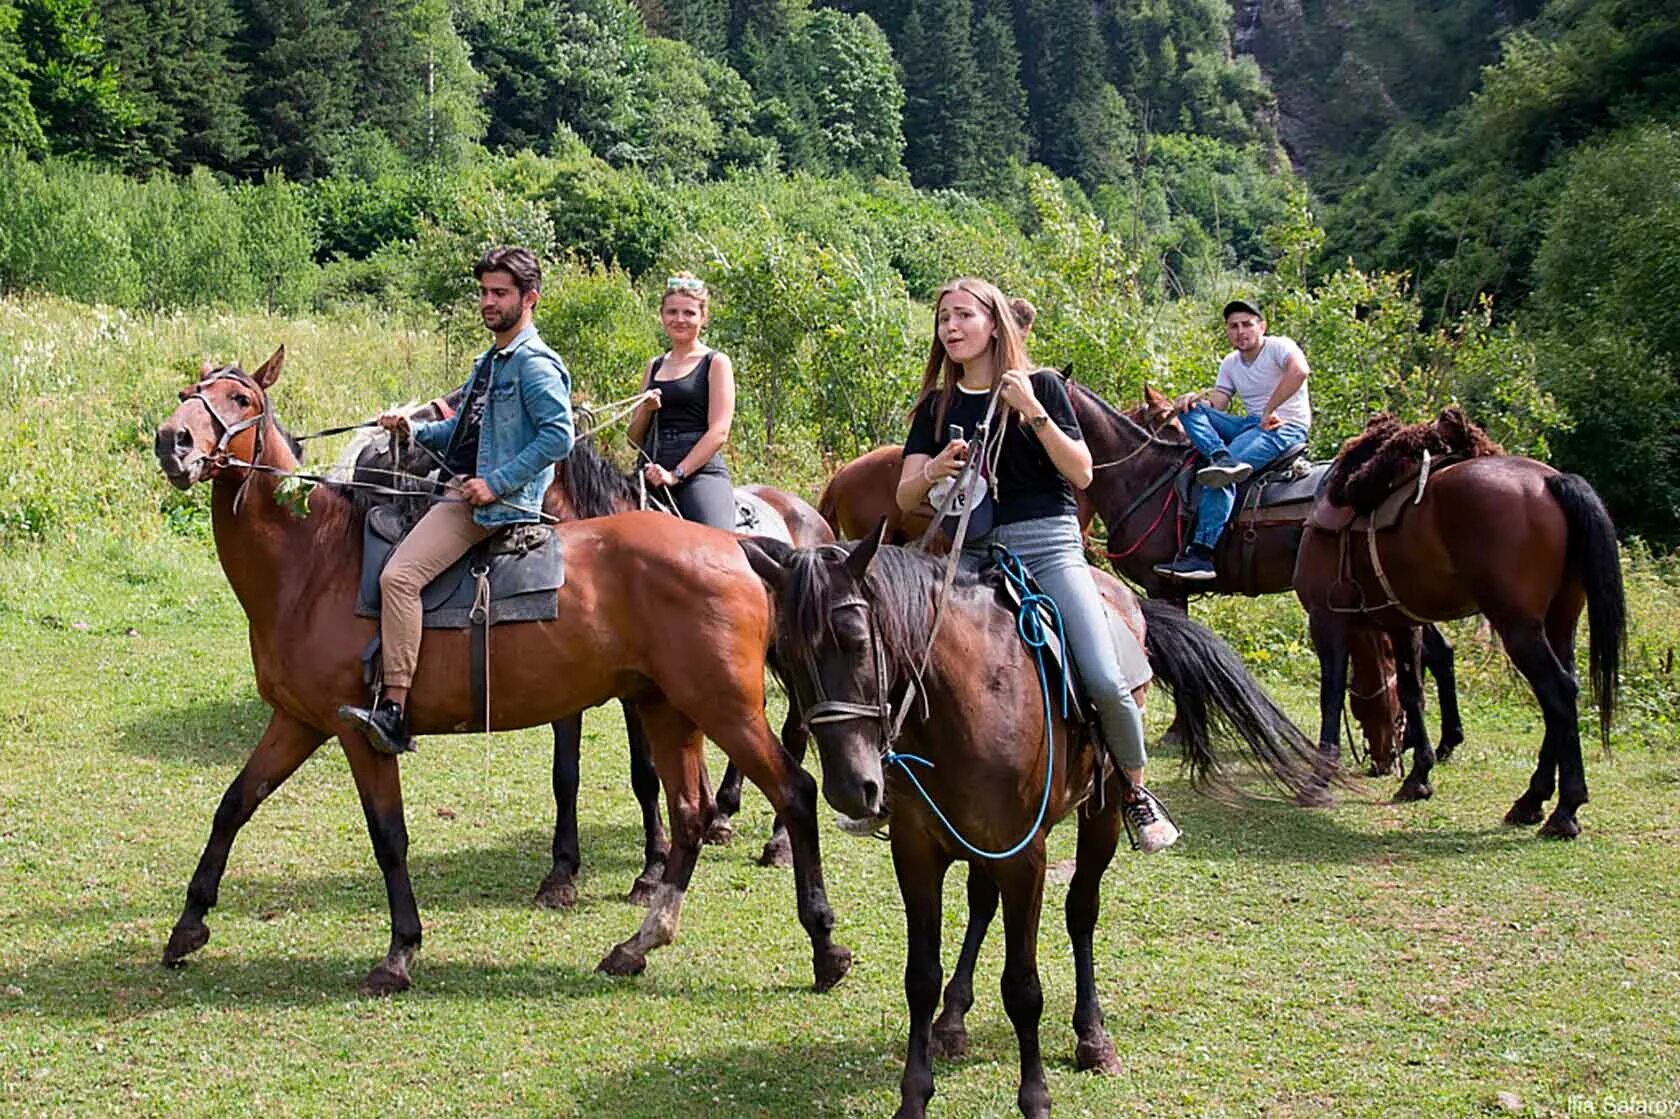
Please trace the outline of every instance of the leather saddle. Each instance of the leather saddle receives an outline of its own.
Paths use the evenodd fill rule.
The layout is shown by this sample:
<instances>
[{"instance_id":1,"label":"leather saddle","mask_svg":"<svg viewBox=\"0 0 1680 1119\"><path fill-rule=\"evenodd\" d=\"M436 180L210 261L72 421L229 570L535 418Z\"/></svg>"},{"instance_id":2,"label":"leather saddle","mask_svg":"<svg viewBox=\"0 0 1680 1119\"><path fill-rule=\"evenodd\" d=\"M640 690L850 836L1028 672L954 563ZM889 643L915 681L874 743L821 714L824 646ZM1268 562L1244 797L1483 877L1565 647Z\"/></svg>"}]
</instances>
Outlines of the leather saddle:
<instances>
[{"instance_id":1,"label":"leather saddle","mask_svg":"<svg viewBox=\"0 0 1680 1119\"><path fill-rule=\"evenodd\" d=\"M488 569L490 608L485 623L492 625L505 622L552 620L558 616L557 590L564 584L564 558L560 537L544 524L515 526L497 533L475 547L431 582L421 594L425 628L468 628L474 625L474 605L478 592L478 572ZM362 566L355 613L363 618L380 616L379 577L392 552L413 525L403 509L393 504L373 508L364 520Z\"/></svg>"},{"instance_id":2,"label":"leather saddle","mask_svg":"<svg viewBox=\"0 0 1680 1119\"><path fill-rule=\"evenodd\" d=\"M1306 443L1297 443L1284 451L1280 456L1239 484L1234 494L1237 512L1231 523L1240 523L1260 510L1292 505L1307 505L1313 502L1324 483L1330 463L1310 463L1305 457ZM1194 475L1203 463L1198 459L1180 472L1175 481L1181 504L1187 515L1192 517L1202 488ZM1306 511L1302 508L1293 519L1302 520Z\"/></svg>"}]
</instances>

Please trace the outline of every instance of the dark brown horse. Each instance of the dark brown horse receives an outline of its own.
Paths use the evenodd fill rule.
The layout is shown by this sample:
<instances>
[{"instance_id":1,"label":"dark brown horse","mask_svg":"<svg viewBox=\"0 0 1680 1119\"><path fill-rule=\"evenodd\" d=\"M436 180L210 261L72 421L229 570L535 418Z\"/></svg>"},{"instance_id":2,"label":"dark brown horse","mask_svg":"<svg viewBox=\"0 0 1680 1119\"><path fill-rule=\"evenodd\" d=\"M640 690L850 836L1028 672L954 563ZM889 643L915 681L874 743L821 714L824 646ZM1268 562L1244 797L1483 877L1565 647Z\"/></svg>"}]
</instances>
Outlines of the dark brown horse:
<instances>
[{"instance_id":1,"label":"dark brown horse","mask_svg":"<svg viewBox=\"0 0 1680 1119\"><path fill-rule=\"evenodd\" d=\"M813 780L790 762L765 721L763 671L771 621L764 591L729 534L644 512L558 527L569 569L558 595L558 621L511 624L495 630L488 688L496 730L551 723L617 696L636 702L670 809L673 846L657 895L638 932L611 950L599 967L614 975L643 970L647 953L673 940L709 806L703 785L702 735L712 738L765 792L792 832L799 916L811 939L816 987L826 990L849 970L850 952L831 941L832 916L822 883ZM388 954L367 975L363 991L381 995L406 988L422 932L407 866L407 840L397 759L381 754L337 715L339 705L365 700L359 653L375 632L375 622L353 616L361 554L361 516L333 486L316 487L301 520L276 502L277 473L298 465L269 401L284 359L281 349L252 375L232 367L206 371L156 434L155 451L165 476L179 489L211 479L213 526L219 560L246 614L258 690L273 712L261 741L225 793L163 957L175 965L209 940L205 915L214 905L234 837L260 804L328 738L337 735L349 760L388 895L392 929ZM416 733L442 733L472 719L466 630L429 632L408 704Z\"/></svg>"},{"instance_id":2,"label":"dark brown horse","mask_svg":"<svg viewBox=\"0 0 1680 1119\"><path fill-rule=\"evenodd\" d=\"M1574 658L1576 621L1585 606L1589 624L1589 675L1599 707L1601 736L1606 745L1615 702L1626 622L1619 552L1612 523L1600 499L1585 480L1522 457L1473 458L1439 470L1395 530L1347 536L1308 525L1292 578L1321 664L1320 749L1334 757L1338 742L1350 634L1361 629L1384 631L1395 644L1399 699L1405 711L1405 737L1415 760L1398 793L1400 800L1431 796L1429 777L1434 758L1423 721L1416 625L1483 613L1541 705L1545 729L1535 773L1504 819L1511 824L1538 824L1555 789L1559 801L1540 834L1568 838L1580 833L1576 811L1588 798L1577 720L1578 685Z\"/></svg>"},{"instance_id":3,"label":"dark brown horse","mask_svg":"<svg viewBox=\"0 0 1680 1119\"><path fill-rule=\"evenodd\" d=\"M1045 837L1054 823L1079 807L1077 861L1065 912L1075 957L1077 1058L1080 1069L1114 1073L1120 1066L1098 1003L1093 946L1100 881L1121 836L1119 777L1111 771L1100 801L1092 799L1095 764L1086 724L1067 721L1053 702L1047 713L1033 656L1017 636L1015 615L1000 606L995 585L960 576L944 600L942 625L934 627L934 604L944 579L941 562L914 551L879 544L885 527L860 544L797 552L756 538L742 545L776 598L776 666L810 722L822 764L824 797L841 813L866 819L889 815L894 868L905 907L908 941L905 985L910 1014L908 1055L901 1084L900 1119L922 1117L933 1091L931 1053L936 1037L947 1053L964 1050L974 959L1001 898L1006 945L1001 994L1020 1046L1019 1109L1030 1118L1050 1113L1037 1033L1043 1006L1035 955L1045 870ZM1113 578L1097 572L1104 597L1122 618L1147 618L1150 663L1187 713L1187 762L1198 779L1217 768L1207 733L1216 712L1273 774L1292 787L1312 774L1313 747L1247 676L1239 659L1210 632L1169 607L1137 601ZM969 861L969 929L937 1029L933 1016L940 996L941 885L952 861ZM931 647L916 699L899 742L888 742L893 708Z\"/></svg>"},{"instance_id":4,"label":"dark brown horse","mask_svg":"<svg viewBox=\"0 0 1680 1119\"><path fill-rule=\"evenodd\" d=\"M551 846L551 867L535 893L536 904L555 909L575 905L581 853L577 819L577 801L581 778L582 714L554 722L551 782L556 806L556 819ZM544 496L544 511L562 522L638 509L640 495L634 480L596 452L594 437L579 439L569 456L556 466L555 481ZM631 785L639 805L644 835L644 864L626 897L634 904L650 904L663 874L670 847L659 810L659 781L632 703L621 700L627 735ZM432 475L437 463L411 447L393 449L387 441L369 437L350 444L341 460L357 479L381 484ZM795 546L816 546L833 540L832 533L813 507L795 495L766 486L742 487L780 515ZM731 762L713 803L715 809L704 834L707 843L726 843L732 835L731 817L739 811L742 788L742 771ZM788 836L779 821L759 861L764 865L791 866ZM460 392L430 402L410 413L410 421L438 419L454 413ZM784 737L784 744L798 760L805 753L802 736ZM798 720L790 718L783 732L798 731Z\"/></svg>"},{"instance_id":5,"label":"dark brown horse","mask_svg":"<svg viewBox=\"0 0 1680 1119\"><path fill-rule=\"evenodd\" d=\"M1130 412L1120 412L1087 387L1070 380L1068 394L1097 468L1087 493L1109 532L1107 554L1115 569L1151 596L1185 605L1185 585L1157 574L1154 565L1170 560L1180 548L1182 529L1174 480L1194 451L1177 420L1170 399L1146 386L1144 403ZM1291 518L1268 517L1261 522L1228 529L1216 553L1217 580L1196 584L1196 593L1263 595L1289 591L1304 524L1304 510ZM1386 647L1374 636L1354 640L1353 691L1364 698L1359 703L1375 769L1386 744L1391 744L1398 711L1386 698L1390 659ZM1448 756L1463 739L1451 645L1432 624L1422 633L1423 664L1436 678L1442 722L1441 758ZM1252 548L1248 562L1240 556L1239 537Z\"/></svg>"}]
</instances>

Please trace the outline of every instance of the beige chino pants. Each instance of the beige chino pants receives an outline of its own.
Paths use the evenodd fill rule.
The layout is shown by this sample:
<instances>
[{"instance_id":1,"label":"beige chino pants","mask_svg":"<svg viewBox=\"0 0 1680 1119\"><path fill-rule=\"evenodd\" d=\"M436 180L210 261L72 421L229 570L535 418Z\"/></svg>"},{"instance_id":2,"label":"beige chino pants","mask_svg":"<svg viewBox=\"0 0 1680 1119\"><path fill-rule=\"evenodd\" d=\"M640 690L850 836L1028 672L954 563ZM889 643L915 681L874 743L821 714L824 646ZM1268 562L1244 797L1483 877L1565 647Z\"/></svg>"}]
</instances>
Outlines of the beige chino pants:
<instances>
[{"instance_id":1,"label":"beige chino pants","mask_svg":"<svg viewBox=\"0 0 1680 1119\"><path fill-rule=\"evenodd\" d=\"M444 501L433 506L398 545L380 576L381 604L381 636L385 686L407 688L411 685L417 665L422 636L421 590L469 550L496 530L479 525L473 518L473 506L465 501Z\"/></svg>"}]
</instances>

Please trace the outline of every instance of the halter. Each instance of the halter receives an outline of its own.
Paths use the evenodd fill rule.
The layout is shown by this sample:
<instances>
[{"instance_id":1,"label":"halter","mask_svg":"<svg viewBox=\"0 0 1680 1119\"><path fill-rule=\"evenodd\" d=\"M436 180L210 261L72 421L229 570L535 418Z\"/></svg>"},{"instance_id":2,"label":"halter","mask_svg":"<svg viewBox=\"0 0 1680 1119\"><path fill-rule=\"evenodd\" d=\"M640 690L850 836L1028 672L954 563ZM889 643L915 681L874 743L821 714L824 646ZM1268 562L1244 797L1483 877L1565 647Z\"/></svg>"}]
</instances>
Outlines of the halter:
<instances>
[{"instance_id":1,"label":"halter","mask_svg":"<svg viewBox=\"0 0 1680 1119\"><path fill-rule=\"evenodd\" d=\"M212 468L218 470L231 464L227 449L233 437L251 428L256 428L251 463L259 463L263 455L266 425L270 415L269 401L266 393L254 379L233 367L223 367L194 386L194 391L182 398L184 402L197 401L205 408L215 430L220 433L217 444L209 456ZM251 390L262 403L256 415L243 418L231 424L225 420L202 390L204 386L222 380L231 380ZM232 511L236 516L242 506L246 491L255 474L248 470L233 499Z\"/></svg>"},{"instance_id":2,"label":"halter","mask_svg":"<svg viewBox=\"0 0 1680 1119\"><path fill-rule=\"evenodd\" d=\"M801 715L802 728L808 732L815 725L845 722L857 719L879 720L880 737L879 752L884 759L890 755L892 742L895 738L894 709L888 698L890 687L887 677L885 652L871 604L860 595L853 595L831 605L830 616L843 609L859 609L864 612L873 654L875 682L875 702L869 703L826 699L815 657L808 647L804 652L805 667L816 702L804 708Z\"/></svg>"}]
</instances>

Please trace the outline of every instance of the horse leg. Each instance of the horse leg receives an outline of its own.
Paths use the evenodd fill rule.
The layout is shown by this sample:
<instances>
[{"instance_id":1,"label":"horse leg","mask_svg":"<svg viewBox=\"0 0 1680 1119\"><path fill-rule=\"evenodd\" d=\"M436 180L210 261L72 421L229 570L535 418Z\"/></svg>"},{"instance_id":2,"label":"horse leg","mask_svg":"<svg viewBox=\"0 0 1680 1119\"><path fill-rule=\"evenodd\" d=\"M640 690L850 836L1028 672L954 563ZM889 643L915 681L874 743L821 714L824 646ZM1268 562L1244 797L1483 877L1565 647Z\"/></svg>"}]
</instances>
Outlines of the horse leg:
<instances>
[{"instance_id":1,"label":"horse leg","mask_svg":"<svg viewBox=\"0 0 1680 1119\"><path fill-rule=\"evenodd\" d=\"M715 810L707 826L703 839L707 845L726 846L731 842L734 833L732 818L740 809L743 775L734 762L730 761L715 797Z\"/></svg>"},{"instance_id":2,"label":"horse leg","mask_svg":"<svg viewBox=\"0 0 1680 1119\"><path fill-rule=\"evenodd\" d=\"M850 950L832 941L834 914L827 900L822 871L817 822L817 786L815 780L784 751L768 728L762 709L753 709L713 727L711 736L769 800L777 816L786 824L790 839L799 919L810 939L813 953L814 987L819 992L829 990L849 972L853 958Z\"/></svg>"},{"instance_id":3,"label":"horse leg","mask_svg":"<svg viewBox=\"0 0 1680 1119\"><path fill-rule=\"evenodd\" d=\"M1000 870L1005 940L1005 963L1001 983L1004 1005L1016 1032L1020 1059L1020 1081L1017 1097L1018 1108L1026 1119L1048 1119L1051 1105L1040 1052L1039 1025L1042 1015L1043 997L1036 964L1036 945L1042 898L1043 881L1042 838L1018 864Z\"/></svg>"},{"instance_id":4,"label":"horse leg","mask_svg":"<svg viewBox=\"0 0 1680 1119\"><path fill-rule=\"evenodd\" d=\"M1348 677L1349 642L1346 619L1322 607L1309 611L1309 633L1319 660L1320 672L1320 726L1318 750L1326 769L1302 787L1296 798L1304 806L1329 804L1328 776L1339 763L1342 707L1346 696Z\"/></svg>"},{"instance_id":5,"label":"horse leg","mask_svg":"<svg viewBox=\"0 0 1680 1119\"><path fill-rule=\"evenodd\" d=\"M1584 595L1567 593L1552 602L1546 621L1547 640L1570 687L1558 689L1559 708L1558 733L1554 740L1553 755L1557 763L1558 781L1558 803L1552 815L1538 833L1545 837L1572 838L1579 834L1580 827L1575 814L1580 805L1587 803L1588 797L1579 732L1578 709L1580 689L1575 667L1575 635L1578 618L1585 604Z\"/></svg>"},{"instance_id":6,"label":"horse leg","mask_svg":"<svg viewBox=\"0 0 1680 1119\"><path fill-rule=\"evenodd\" d=\"M1424 625L1422 635L1422 666L1434 677L1441 718L1440 742L1436 749L1437 760L1442 763L1447 762L1456 748L1464 741L1464 732L1459 710L1453 647L1435 625Z\"/></svg>"},{"instance_id":7,"label":"horse leg","mask_svg":"<svg viewBox=\"0 0 1680 1119\"><path fill-rule=\"evenodd\" d=\"M1397 689L1405 721L1403 749L1411 749L1413 760L1411 770L1403 780L1395 798L1399 803L1427 799L1434 794L1429 779L1436 757L1429 743L1423 707L1419 633L1416 627L1407 626L1389 630L1389 636L1395 655Z\"/></svg>"},{"instance_id":8,"label":"horse leg","mask_svg":"<svg viewBox=\"0 0 1680 1119\"><path fill-rule=\"evenodd\" d=\"M174 966L207 943L210 934L204 916L218 903L219 887L231 847L240 828L248 821L259 805L297 769L328 736L276 709L252 755L226 789L214 815L210 836L188 885L185 906L174 927L162 958L164 965Z\"/></svg>"},{"instance_id":9,"label":"horse leg","mask_svg":"<svg viewBox=\"0 0 1680 1119\"><path fill-rule=\"evenodd\" d=\"M649 905L662 877L671 850L659 809L660 778L652 759L646 735L636 708L631 702L621 700L628 740L631 784L641 812L644 835L644 866L627 895L628 902L643 906Z\"/></svg>"},{"instance_id":10,"label":"horse leg","mask_svg":"<svg viewBox=\"0 0 1680 1119\"><path fill-rule=\"evenodd\" d=\"M1541 834L1571 838L1580 831L1573 812L1585 799L1584 769L1580 761L1576 706L1578 684L1559 661L1538 622L1504 626L1495 623L1509 658L1529 683L1541 708L1545 726L1538 763L1527 790L1514 802L1504 819L1509 824L1532 824L1540 821L1559 774L1574 778L1573 795L1580 798L1567 805L1563 795ZM1573 773L1564 770L1571 738L1575 754Z\"/></svg>"},{"instance_id":11,"label":"horse leg","mask_svg":"<svg viewBox=\"0 0 1680 1119\"><path fill-rule=\"evenodd\" d=\"M1123 825L1119 814L1120 790L1112 789L1101 812L1079 816L1076 868L1065 905L1065 918L1073 950L1076 973L1076 1002L1073 1023L1077 1038L1076 1063L1079 1070L1116 1075L1123 1070L1107 1032L1095 981L1093 938L1099 911L1101 878L1116 852Z\"/></svg>"},{"instance_id":12,"label":"horse leg","mask_svg":"<svg viewBox=\"0 0 1680 1119\"><path fill-rule=\"evenodd\" d=\"M577 891L575 881L581 862L577 822L577 800L580 778L579 767L582 727L582 713L552 723L554 746L552 765L552 785L556 807L556 822L552 845L551 869L535 893L535 904L547 908L569 908L577 903Z\"/></svg>"},{"instance_id":13,"label":"horse leg","mask_svg":"<svg viewBox=\"0 0 1680 1119\"><path fill-rule=\"evenodd\" d=\"M698 858L707 798L704 788L703 736L694 723L663 700L640 704L637 712L663 786L671 819L671 849L660 881L650 901L648 912L636 934L614 947L597 967L598 971L614 976L636 975L645 970L647 953L675 941L686 891Z\"/></svg>"},{"instance_id":14,"label":"horse leg","mask_svg":"<svg viewBox=\"0 0 1680 1119\"><path fill-rule=\"evenodd\" d=\"M918 829L907 826L892 829L893 864L905 910L907 941L904 984L910 1018L905 1065L900 1084L901 1103L893 1119L923 1119L934 1090L932 1066L932 1021L939 997L941 976L940 948L942 919L942 886L950 859Z\"/></svg>"},{"instance_id":15,"label":"horse leg","mask_svg":"<svg viewBox=\"0 0 1680 1119\"><path fill-rule=\"evenodd\" d=\"M347 732L340 735L364 812L374 853L385 883L391 920L391 939L386 958L372 968L359 989L364 995L377 997L397 993L410 987L409 966L421 943L422 931L407 865L408 842L397 758L376 752L363 735Z\"/></svg>"},{"instance_id":16,"label":"horse leg","mask_svg":"<svg viewBox=\"0 0 1680 1119\"><path fill-rule=\"evenodd\" d=\"M938 1058L955 1058L967 1053L966 1014L973 1004L973 975L979 952L998 906L999 894L996 884L979 865L970 862L967 875L968 923L956 968L944 991L942 1011L932 1026L932 1055Z\"/></svg>"},{"instance_id":17,"label":"horse leg","mask_svg":"<svg viewBox=\"0 0 1680 1119\"><path fill-rule=\"evenodd\" d=\"M788 868L793 865L792 851L787 828L780 815L775 815L771 837L767 842L758 859L758 865L766 867ZM807 750L808 736L799 713L791 704L783 723L781 739L782 745L796 766L802 766Z\"/></svg>"}]
</instances>

